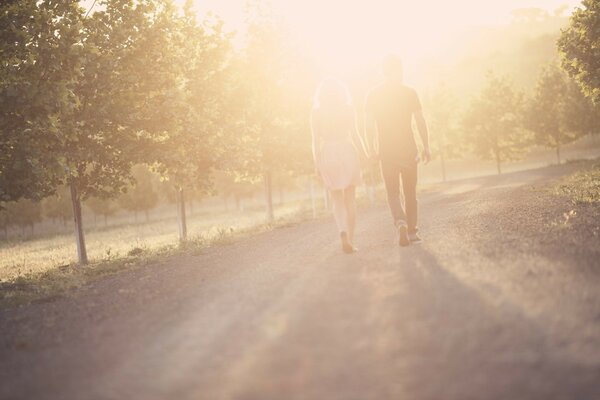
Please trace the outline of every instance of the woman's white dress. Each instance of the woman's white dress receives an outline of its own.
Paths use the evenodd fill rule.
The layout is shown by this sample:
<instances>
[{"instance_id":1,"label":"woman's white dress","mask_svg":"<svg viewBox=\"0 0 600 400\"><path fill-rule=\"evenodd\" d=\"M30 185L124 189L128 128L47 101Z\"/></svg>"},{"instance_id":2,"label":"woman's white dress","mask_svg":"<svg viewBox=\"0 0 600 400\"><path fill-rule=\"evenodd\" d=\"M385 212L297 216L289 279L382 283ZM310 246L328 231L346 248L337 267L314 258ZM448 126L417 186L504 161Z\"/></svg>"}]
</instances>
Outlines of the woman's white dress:
<instances>
[{"instance_id":1,"label":"woman's white dress","mask_svg":"<svg viewBox=\"0 0 600 400\"><path fill-rule=\"evenodd\" d=\"M342 108L330 110L319 109L313 110L313 127L320 141L320 158L317 163L320 174L326 187L330 190L342 190L354 185L355 186L361 184L361 174L358 154L351 137L352 131L355 127L354 113L351 107L347 106Z\"/></svg>"}]
</instances>

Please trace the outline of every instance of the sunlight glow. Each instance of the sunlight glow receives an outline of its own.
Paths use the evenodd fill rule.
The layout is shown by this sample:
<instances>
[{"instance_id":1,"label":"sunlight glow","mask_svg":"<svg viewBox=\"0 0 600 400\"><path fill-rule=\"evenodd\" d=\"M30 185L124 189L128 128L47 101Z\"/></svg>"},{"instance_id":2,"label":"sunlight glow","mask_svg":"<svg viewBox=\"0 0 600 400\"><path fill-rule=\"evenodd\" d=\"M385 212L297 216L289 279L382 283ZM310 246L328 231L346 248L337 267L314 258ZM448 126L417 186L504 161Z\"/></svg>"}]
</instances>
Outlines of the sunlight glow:
<instances>
[{"instance_id":1,"label":"sunlight glow","mask_svg":"<svg viewBox=\"0 0 600 400\"><path fill-rule=\"evenodd\" d=\"M343 73L358 69L379 61L387 53L397 53L405 59L408 69L414 68L417 60L443 57L451 39L473 26L496 26L511 22L511 11L520 8L539 7L551 14L564 4L569 12L580 2L576 0L498 0L494 1L464 0L451 1L439 0L410 1L372 0L349 1L345 0L306 0L302 1L280 0L270 0L273 6L285 19L292 33L306 52L316 58L326 73ZM196 0L196 7L201 13L211 10L225 18L233 30L242 30L246 0Z\"/></svg>"}]
</instances>

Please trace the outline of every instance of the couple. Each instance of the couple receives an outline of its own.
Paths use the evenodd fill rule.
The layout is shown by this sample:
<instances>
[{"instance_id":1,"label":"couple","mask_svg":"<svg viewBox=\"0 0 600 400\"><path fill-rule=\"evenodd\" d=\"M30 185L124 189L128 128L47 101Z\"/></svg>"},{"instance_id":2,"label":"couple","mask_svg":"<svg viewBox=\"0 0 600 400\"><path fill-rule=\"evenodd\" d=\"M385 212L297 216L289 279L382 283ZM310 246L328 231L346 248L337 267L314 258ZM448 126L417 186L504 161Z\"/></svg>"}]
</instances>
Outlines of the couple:
<instances>
[{"instance_id":1,"label":"couple","mask_svg":"<svg viewBox=\"0 0 600 400\"><path fill-rule=\"evenodd\" d=\"M420 160L412 128L413 116L424 147L422 160L426 163L430 162L429 138L419 99L415 91L403 84L403 65L397 56L388 56L383 63L384 83L370 92L365 105L365 132L368 143L363 143L357 129L355 116L347 89L336 80L327 80L321 84L315 97L315 105L311 118L313 155L316 167L331 195L335 220L340 233L342 249L346 254L356 251L353 245L356 215L355 188L361 182L359 157L380 162L389 206L398 235L400 246L407 246L412 242L420 242L417 226L417 200L416 195L417 165ZM400 180L401 178L405 204L403 208L400 197Z\"/></svg>"}]
</instances>

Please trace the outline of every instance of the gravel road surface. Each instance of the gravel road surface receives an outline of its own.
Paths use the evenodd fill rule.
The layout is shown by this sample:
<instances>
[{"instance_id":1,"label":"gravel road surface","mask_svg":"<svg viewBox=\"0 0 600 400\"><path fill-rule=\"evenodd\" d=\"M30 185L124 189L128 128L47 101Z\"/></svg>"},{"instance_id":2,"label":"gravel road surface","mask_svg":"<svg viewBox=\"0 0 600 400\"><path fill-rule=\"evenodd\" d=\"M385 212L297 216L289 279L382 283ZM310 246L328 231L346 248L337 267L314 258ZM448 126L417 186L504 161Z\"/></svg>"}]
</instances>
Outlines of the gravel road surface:
<instances>
[{"instance_id":1,"label":"gravel road surface","mask_svg":"<svg viewBox=\"0 0 600 400\"><path fill-rule=\"evenodd\" d=\"M421 227L424 244L398 248L385 204L360 210L357 237L358 254L341 254L332 218L323 218L241 239L232 244L215 246L198 254L182 255L100 280L56 300L0 310L0 399L102 399L241 399L272 400L313 399L427 399L436 400L501 399L600 399L600 224L597 206L582 207L569 215L574 206L568 200L555 197L543 187L575 168L569 165L448 183L421 194Z\"/></svg>"}]
</instances>

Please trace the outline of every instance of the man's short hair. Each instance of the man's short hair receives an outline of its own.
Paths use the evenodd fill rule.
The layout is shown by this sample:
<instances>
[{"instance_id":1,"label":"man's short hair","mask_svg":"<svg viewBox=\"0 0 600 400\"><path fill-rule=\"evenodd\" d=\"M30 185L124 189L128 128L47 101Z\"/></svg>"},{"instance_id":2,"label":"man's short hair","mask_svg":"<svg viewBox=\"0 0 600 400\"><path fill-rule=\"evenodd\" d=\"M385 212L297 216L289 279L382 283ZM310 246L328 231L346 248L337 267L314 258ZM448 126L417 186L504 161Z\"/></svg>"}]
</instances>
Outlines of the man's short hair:
<instances>
[{"instance_id":1,"label":"man's short hair","mask_svg":"<svg viewBox=\"0 0 600 400\"><path fill-rule=\"evenodd\" d=\"M382 64L382 71L384 76L388 78L402 78L403 74L403 64L401 60L398 56L392 54L385 57Z\"/></svg>"}]
</instances>

